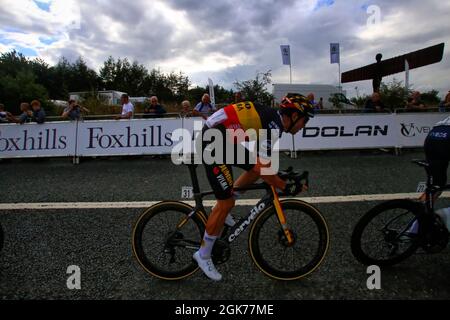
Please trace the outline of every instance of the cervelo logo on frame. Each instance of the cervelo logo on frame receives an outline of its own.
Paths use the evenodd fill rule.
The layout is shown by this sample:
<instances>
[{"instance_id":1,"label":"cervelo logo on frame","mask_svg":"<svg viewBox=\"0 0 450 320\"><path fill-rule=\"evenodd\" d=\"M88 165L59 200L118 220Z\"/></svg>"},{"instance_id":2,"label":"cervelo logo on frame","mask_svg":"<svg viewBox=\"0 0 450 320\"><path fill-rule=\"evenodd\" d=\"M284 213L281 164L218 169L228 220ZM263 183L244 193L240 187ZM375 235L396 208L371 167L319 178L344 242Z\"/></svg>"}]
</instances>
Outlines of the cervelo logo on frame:
<instances>
[{"instance_id":1,"label":"cervelo logo on frame","mask_svg":"<svg viewBox=\"0 0 450 320\"><path fill-rule=\"evenodd\" d=\"M268 175L275 174L279 169L279 130L249 129L245 131L242 129L228 129L224 132L214 128L207 130L202 135L203 121L194 121L194 125L193 132L185 128L181 128L174 130L171 137L174 145L171 151L171 158L173 163L177 165L184 164L227 164L231 165L248 164L256 164L258 158L260 163L266 167L261 168L261 175ZM202 148L204 144L208 146Z\"/></svg>"}]
</instances>

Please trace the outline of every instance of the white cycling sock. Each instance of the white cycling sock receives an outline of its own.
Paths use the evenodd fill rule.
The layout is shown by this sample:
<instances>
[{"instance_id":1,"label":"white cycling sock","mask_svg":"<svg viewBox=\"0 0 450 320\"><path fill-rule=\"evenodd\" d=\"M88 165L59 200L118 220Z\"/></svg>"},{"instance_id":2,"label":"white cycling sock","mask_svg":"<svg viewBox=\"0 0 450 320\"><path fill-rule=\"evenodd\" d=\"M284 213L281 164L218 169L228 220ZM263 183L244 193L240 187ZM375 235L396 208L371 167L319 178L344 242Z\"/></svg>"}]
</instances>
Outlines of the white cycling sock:
<instances>
[{"instance_id":1,"label":"white cycling sock","mask_svg":"<svg viewBox=\"0 0 450 320\"><path fill-rule=\"evenodd\" d=\"M211 257L211 253L215 242L217 238L217 236L211 236L205 231L203 239L199 252L201 258L204 259L210 259Z\"/></svg>"}]
</instances>

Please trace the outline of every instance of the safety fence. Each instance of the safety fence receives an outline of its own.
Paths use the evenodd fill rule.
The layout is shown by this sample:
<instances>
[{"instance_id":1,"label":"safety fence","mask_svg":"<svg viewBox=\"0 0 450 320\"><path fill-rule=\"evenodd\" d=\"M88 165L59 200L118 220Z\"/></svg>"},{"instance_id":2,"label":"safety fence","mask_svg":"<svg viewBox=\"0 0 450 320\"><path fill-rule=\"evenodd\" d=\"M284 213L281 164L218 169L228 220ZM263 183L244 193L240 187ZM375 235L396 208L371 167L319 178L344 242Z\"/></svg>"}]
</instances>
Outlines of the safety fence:
<instances>
[{"instance_id":1,"label":"safety fence","mask_svg":"<svg viewBox=\"0 0 450 320\"><path fill-rule=\"evenodd\" d=\"M144 155L155 155L170 154L172 150L180 142L173 139L175 129L185 128L192 135L194 131L194 122L201 128L201 118L186 118L175 117L167 118L120 120L89 120L69 122L48 122L44 124L0 124L0 158L55 157L74 157ZM450 113L401 113L379 114L341 114L319 115L310 120L306 128L294 136L287 134L282 135L279 145L280 150L288 151L309 150L328 150L351 149L419 147L423 145L426 136L435 123L450 115Z\"/></svg>"}]
</instances>

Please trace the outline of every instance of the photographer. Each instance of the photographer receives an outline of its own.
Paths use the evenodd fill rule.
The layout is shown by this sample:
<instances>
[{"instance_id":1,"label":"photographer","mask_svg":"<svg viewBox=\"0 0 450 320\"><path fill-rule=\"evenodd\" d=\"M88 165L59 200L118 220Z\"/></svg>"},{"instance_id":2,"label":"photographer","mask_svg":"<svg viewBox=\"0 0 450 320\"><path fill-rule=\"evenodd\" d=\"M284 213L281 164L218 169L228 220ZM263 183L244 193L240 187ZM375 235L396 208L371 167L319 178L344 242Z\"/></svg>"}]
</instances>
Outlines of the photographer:
<instances>
[{"instance_id":1,"label":"photographer","mask_svg":"<svg viewBox=\"0 0 450 320\"><path fill-rule=\"evenodd\" d=\"M77 104L75 100L69 100L68 103L69 104L67 108L65 108L63 113L62 114L62 118L65 119L69 119L73 121L77 120L81 120L80 119L82 115L82 111L87 112L89 112L89 110Z\"/></svg>"}]
</instances>

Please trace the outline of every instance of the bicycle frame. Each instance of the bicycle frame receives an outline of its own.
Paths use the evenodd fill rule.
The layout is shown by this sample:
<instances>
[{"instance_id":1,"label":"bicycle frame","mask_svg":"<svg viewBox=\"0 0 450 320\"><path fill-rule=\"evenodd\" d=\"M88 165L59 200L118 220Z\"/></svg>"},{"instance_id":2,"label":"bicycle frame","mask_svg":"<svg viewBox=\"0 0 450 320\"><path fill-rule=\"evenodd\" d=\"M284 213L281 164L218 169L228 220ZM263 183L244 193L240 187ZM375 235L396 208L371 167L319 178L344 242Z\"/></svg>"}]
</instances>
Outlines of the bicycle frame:
<instances>
[{"instance_id":1,"label":"bicycle frame","mask_svg":"<svg viewBox=\"0 0 450 320\"><path fill-rule=\"evenodd\" d=\"M262 190L266 190L267 192L265 196L251 209L245 218L241 220L228 230L227 226L222 233L222 236L227 235L225 239L228 243L233 242L246 229L263 210L269 207L273 204L275 208L279 222L288 241L288 244L292 244L294 240L291 233L288 228L286 218L284 214L275 188L263 182L263 183L249 185L244 187L234 188L235 191ZM206 211L203 205L203 198L209 195L213 195L214 191L201 192L196 172L197 164L191 164L187 165L189 170L193 188L195 206L192 212L178 223L177 230L181 228L191 219L193 215L199 212L204 215L207 221L207 216Z\"/></svg>"},{"instance_id":2,"label":"bicycle frame","mask_svg":"<svg viewBox=\"0 0 450 320\"><path fill-rule=\"evenodd\" d=\"M426 199L425 203L426 213L430 213L434 212L434 209L435 195L446 190L450 190L450 184L448 184L442 187L437 186L433 185L433 180L431 175L429 172L428 168L425 168L427 173L427 180L425 194L426 192Z\"/></svg>"}]
</instances>

